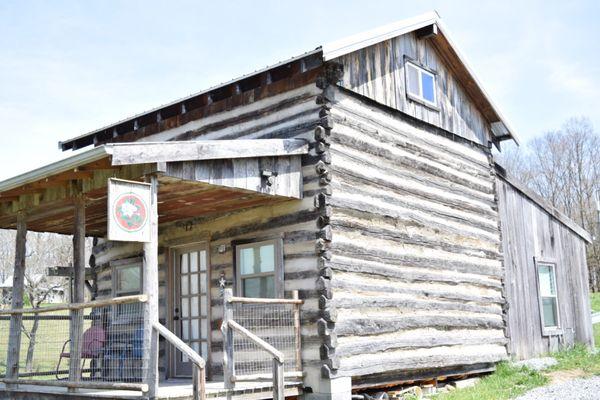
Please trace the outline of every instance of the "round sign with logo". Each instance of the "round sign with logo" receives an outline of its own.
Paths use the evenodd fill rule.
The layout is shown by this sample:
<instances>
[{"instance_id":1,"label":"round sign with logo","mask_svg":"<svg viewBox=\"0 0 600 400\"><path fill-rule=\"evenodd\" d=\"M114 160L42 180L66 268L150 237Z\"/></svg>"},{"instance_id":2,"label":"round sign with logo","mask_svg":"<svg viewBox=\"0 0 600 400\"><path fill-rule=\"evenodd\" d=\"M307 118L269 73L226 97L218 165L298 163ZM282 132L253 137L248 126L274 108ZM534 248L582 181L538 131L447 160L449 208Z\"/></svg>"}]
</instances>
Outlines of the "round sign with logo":
<instances>
[{"instance_id":1,"label":"round sign with logo","mask_svg":"<svg viewBox=\"0 0 600 400\"><path fill-rule=\"evenodd\" d=\"M115 222L118 227L127 232L136 232L141 230L146 225L148 218L148 208L142 197L135 193L123 193L117 197L113 204L113 213Z\"/></svg>"}]
</instances>

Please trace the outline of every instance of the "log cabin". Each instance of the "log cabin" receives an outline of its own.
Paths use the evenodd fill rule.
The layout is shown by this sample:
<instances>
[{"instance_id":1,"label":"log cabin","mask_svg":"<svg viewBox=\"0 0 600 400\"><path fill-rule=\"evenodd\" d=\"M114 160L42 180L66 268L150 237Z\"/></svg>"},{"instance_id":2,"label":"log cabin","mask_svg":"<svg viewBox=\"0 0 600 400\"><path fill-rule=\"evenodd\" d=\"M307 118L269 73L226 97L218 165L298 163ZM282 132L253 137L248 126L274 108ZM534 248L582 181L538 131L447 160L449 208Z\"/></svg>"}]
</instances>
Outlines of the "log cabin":
<instances>
[{"instance_id":1,"label":"log cabin","mask_svg":"<svg viewBox=\"0 0 600 400\"><path fill-rule=\"evenodd\" d=\"M17 230L12 307L0 313L0 348L6 352L6 371L1 379L0 398L168 398L264 398L349 399L352 391L490 372L500 360L533 357L577 342L592 346L585 249L590 235L534 194L496 163L492 148L519 139L472 71L437 13L429 13L322 46L297 57L58 144L62 151L78 150L72 157L0 182L0 228ZM22 293L27 231L73 234L73 266L61 270L73 279L73 303L39 310L23 309ZM109 240L109 186L116 182L147 187L150 199L144 212L150 237L143 242ZM25 365L23 354L31 340L22 336L20 326L37 322L54 333L36 340L34 368ZM93 254L87 260L83 252L85 237L94 237Z\"/></svg>"}]
</instances>

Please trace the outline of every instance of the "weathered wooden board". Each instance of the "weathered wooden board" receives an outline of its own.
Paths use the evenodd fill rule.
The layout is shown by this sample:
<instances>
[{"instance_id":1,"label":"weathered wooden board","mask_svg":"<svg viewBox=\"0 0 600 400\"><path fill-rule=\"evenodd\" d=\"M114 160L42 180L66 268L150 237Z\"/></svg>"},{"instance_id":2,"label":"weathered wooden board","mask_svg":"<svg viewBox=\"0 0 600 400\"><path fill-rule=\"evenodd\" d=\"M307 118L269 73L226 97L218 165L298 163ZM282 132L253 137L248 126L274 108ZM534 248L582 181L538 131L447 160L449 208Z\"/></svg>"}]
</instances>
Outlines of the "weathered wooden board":
<instances>
[{"instance_id":1,"label":"weathered wooden board","mask_svg":"<svg viewBox=\"0 0 600 400\"><path fill-rule=\"evenodd\" d=\"M210 140L198 141L144 142L121 144L108 144L107 148L112 156L112 166L150 163L224 159L242 159L252 157L265 157L299 155L308 153L308 146L305 141L294 139L277 139L249 140Z\"/></svg>"},{"instance_id":2,"label":"weathered wooden board","mask_svg":"<svg viewBox=\"0 0 600 400\"><path fill-rule=\"evenodd\" d=\"M536 269L534 259L550 261L555 262L560 324L562 332L559 341L568 346L578 342L593 346L593 337L589 299L587 261L586 263L585 239L580 233L561 221L541 204L518 189L520 185L514 185L506 178L499 176L496 180L502 232L505 276L505 291L508 304L507 315L507 329L510 337L509 350L513 358L524 359L545 354L554 348L550 337L542 335L542 328L538 296Z\"/></svg>"},{"instance_id":3,"label":"weathered wooden board","mask_svg":"<svg viewBox=\"0 0 600 400\"><path fill-rule=\"evenodd\" d=\"M344 66L344 75L340 85L388 106L404 112L414 117L486 146L490 137L490 126L479 109L477 104L473 101L434 46L430 40L417 38L417 34L413 32L371 46L335 59ZM436 78L439 111L407 98L405 86L405 74L404 70L405 56L437 72Z\"/></svg>"}]
</instances>

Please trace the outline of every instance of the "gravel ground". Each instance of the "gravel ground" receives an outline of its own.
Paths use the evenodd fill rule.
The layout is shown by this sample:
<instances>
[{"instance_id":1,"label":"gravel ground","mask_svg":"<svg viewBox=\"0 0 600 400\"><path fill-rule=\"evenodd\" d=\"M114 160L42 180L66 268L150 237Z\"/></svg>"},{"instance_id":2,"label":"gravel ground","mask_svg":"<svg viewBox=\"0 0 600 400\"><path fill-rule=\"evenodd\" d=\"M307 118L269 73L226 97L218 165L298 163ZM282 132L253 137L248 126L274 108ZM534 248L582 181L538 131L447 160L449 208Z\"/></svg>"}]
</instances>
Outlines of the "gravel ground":
<instances>
[{"instance_id":1,"label":"gravel ground","mask_svg":"<svg viewBox=\"0 0 600 400\"><path fill-rule=\"evenodd\" d=\"M600 377L593 377L588 379L581 379L581 378L537 388L530 391L524 395L517 398L516 400L598 400L600 397Z\"/></svg>"}]
</instances>

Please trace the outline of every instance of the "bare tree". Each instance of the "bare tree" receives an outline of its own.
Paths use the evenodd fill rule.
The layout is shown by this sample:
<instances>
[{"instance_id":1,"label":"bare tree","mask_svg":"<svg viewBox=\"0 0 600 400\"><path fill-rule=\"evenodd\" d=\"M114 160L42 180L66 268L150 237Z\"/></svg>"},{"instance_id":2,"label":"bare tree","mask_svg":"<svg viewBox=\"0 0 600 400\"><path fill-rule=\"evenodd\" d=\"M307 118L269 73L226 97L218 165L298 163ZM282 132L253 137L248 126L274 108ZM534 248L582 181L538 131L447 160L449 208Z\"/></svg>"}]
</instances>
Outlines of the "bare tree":
<instances>
[{"instance_id":1,"label":"bare tree","mask_svg":"<svg viewBox=\"0 0 600 400\"><path fill-rule=\"evenodd\" d=\"M503 158L508 171L513 174L555 207L563 212L594 235L593 243L587 249L588 264L590 271L590 285L593 291L600 291L600 229L595 199L600 190L600 167L598 163L600 152L600 137L595 131L589 119L582 117L569 119L559 130L549 132L529 142L524 150L510 150Z\"/></svg>"},{"instance_id":2,"label":"bare tree","mask_svg":"<svg viewBox=\"0 0 600 400\"><path fill-rule=\"evenodd\" d=\"M24 298L25 303L34 308L40 308L55 295L59 293L66 293L68 289L68 281L64 278L47 276L47 268L53 266L66 266L70 264L72 255L72 239L68 236L45 233L36 233L30 232L27 236L26 265L25 273ZM12 276L14 264L14 247L15 231L0 230L0 278L4 281ZM29 339L29 343L26 355L26 370L31 373L33 369L35 348L37 343L37 335L41 320L38 314L34 314L32 323L25 321L22 325L22 332ZM8 292L1 301L5 304L10 304L12 294Z\"/></svg>"}]
</instances>

